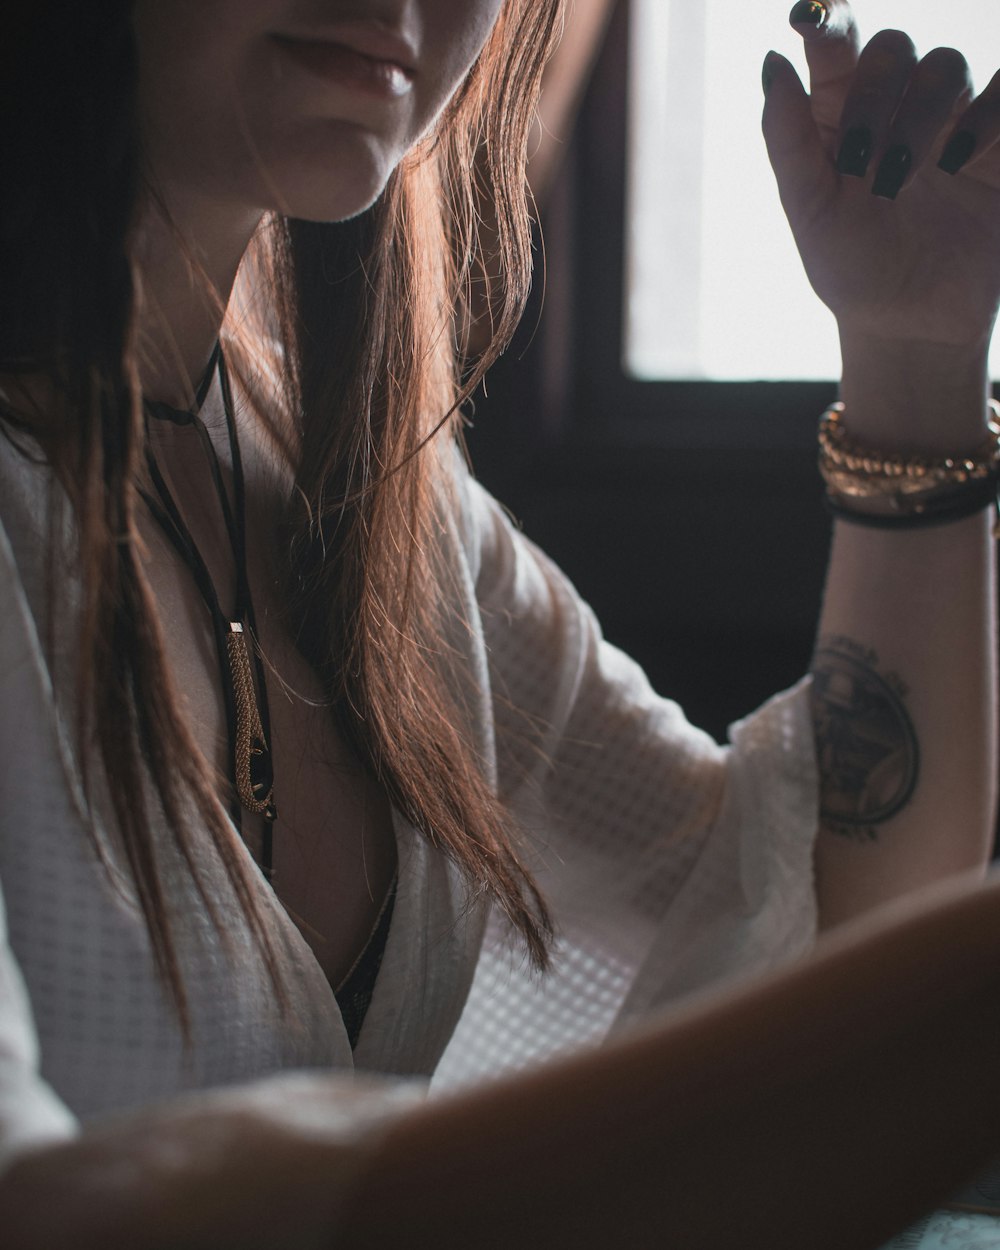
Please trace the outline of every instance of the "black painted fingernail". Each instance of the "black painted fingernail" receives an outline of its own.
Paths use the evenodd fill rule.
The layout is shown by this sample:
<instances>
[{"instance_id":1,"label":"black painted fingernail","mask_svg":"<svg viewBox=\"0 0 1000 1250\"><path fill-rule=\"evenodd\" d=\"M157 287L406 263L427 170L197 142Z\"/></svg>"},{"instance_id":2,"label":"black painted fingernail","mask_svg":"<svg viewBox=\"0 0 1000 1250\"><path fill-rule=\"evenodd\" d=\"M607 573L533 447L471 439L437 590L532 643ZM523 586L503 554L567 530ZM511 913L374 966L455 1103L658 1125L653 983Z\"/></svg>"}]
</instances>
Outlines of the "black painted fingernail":
<instances>
[{"instance_id":1,"label":"black painted fingernail","mask_svg":"<svg viewBox=\"0 0 1000 1250\"><path fill-rule=\"evenodd\" d=\"M961 130L952 137L946 146L938 163L938 167L945 172L952 175L957 174L969 160L975 151L977 140L976 135L967 130Z\"/></svg>"},{"instance_id":2,"label":"black painted fingernail","mask_svg":"<svg viewBox=\"0 0 1000 1250\"><path fill-rule=\"evenodd\" d=\"M888 149L876 173L872 188L872 194L885 199L894 200L902 188L912 164L912 153L908 146L901 144L896 144Z\"/></svg>"},{"instance_id":3,"label":"black painted fingernail","mask_svg":"<svg viewBox=\"0 0 1000 1250\"><path fill-rule=\"evenodd\" d=\"M765 96L767 95L774 80L776 69L776 54L772 51L767 54L763 63L762 74L762 85Z\"/></svg>"},{"instance_id":4,"label":"black painted fingernail","mask_svg":"<svg viewBox=\"0 0 1000 1250\"><path fill-rule=\"evenodd\" d=\"M817 0L800 0L793 7L789 16L789 22L793 25L809 25L817 27L821 26L827 21L828 13L826 5Z\"/></svg>"},{"instance_id":5,"label":"black painted fingernail","mask_svg":"<svg viewBox=\"0 0 1000 1250\"><path fill-rule=\"evenodd\" d=\"M871 130L865 126L856 126L849 130L844 138L836 160L836 167L839 173L859 177L864 177L871 159L873 147L873 138Z\"/></svg>"}]
</instances>

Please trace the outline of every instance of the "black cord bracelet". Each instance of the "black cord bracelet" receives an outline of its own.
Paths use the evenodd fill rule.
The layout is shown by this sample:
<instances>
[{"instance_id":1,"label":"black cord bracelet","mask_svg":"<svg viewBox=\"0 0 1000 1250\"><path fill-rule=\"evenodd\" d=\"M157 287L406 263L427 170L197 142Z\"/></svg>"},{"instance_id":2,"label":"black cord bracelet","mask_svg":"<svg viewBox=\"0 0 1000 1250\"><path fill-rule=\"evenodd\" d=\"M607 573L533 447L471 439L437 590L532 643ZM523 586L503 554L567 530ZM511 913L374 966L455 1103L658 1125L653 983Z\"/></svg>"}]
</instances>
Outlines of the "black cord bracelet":
<instances>
[{"instance_id":1,"label":"black cord bracelet","mask_svg":"<svg viewBox=\"0 0 1000 1250\"><path fill-rule=\"evenodd\" d=\"M890 530L916 529L942 525L969 517L988 507L997 507L999 515L998 490L1000 483L1000 473L996 469L986 477L968 482L936 495L922 504L910 503L890 512L868 512L845 504L828 492L825 501L828 512L834 517L859 526Z\"/></svg>"}]
</instances>

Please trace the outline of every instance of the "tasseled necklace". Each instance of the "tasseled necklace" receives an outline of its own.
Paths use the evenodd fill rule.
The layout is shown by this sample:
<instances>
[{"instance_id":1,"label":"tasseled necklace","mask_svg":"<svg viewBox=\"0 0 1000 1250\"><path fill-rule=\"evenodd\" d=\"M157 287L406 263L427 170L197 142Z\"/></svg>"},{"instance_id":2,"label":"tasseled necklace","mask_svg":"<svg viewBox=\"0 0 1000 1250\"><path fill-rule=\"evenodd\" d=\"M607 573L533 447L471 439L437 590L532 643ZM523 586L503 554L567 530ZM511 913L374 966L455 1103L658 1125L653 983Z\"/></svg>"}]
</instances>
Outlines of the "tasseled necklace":
<instances>
[{"instance_id":1,"label":"tasseled necklace","mask_svg":"<svg viewBox=\"0 0 1000 1250\"><path fill-rule=\"evenodd\" d=\"M229 778L232 786L231 813L237 829L241 829L243 811L263 817L261 868L268 881L273 881L273 829L276 818L269 709L264 668L257 641L258 635L246 564L245 485L231 388L221 346L217 344L190 411L179 410L161 402L147 401L145 406L148 416L194 426L203 445L233 555L235 575L235 612L232 618L223 611L206 562L201 555L159 468L147 431L147 466L154 494L142 488L141 493L152 514L190 572L211 619L216 644L227 723L229 750ZM199 414L216 372L219 380L232 459L233 499L229 499L216 450Z\"/></svg>"}]
</instances>

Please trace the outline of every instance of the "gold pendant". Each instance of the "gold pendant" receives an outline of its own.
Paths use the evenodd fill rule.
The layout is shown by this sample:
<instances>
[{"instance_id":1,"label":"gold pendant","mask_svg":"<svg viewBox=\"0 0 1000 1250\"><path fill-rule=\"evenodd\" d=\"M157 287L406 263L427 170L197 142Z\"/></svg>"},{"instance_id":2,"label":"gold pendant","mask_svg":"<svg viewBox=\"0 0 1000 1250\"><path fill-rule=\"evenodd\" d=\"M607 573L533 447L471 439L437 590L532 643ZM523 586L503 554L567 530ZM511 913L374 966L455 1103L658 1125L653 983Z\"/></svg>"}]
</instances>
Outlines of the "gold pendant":
<instances>
[{"instance_id":1,"label":"gold pendant","mask_svg":"<svg viewBox=\"0 0 1000 1250\"><path fill-rule=\"evenodd\" d=\"M241 621L229 622L226 640L236 711L236 732L233 747L234 778L239 799L244 808L273 821L277 815L274 801L270 751L264 735L245 631Z\"/></svg>"}]
</instances>

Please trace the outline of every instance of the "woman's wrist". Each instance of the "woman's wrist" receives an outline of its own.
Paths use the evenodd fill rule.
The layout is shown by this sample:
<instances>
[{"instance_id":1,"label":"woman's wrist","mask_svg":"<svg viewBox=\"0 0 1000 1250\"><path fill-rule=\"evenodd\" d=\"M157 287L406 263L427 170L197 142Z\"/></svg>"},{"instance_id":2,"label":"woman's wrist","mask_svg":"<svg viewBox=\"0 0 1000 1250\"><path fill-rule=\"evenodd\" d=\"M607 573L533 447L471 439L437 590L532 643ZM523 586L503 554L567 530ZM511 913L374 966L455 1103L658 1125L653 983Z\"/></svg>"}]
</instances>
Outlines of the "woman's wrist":
<instances>
[{"instance_id":1,"label":"woman's wrist","mask_svg":"<svg viewBox=\"0 0 1000 1250\"><path fill-rule=\"evenodd\" d=\"M845 406L845 421L853 437L889 452L898 450L931 454L962 454L982 443L988 420L988 343L969 347L945 344L883 339L842 329L841 338L843 361L841 398Z\"/></svg>"}]
</instances>

